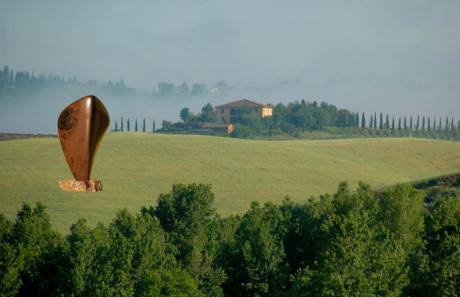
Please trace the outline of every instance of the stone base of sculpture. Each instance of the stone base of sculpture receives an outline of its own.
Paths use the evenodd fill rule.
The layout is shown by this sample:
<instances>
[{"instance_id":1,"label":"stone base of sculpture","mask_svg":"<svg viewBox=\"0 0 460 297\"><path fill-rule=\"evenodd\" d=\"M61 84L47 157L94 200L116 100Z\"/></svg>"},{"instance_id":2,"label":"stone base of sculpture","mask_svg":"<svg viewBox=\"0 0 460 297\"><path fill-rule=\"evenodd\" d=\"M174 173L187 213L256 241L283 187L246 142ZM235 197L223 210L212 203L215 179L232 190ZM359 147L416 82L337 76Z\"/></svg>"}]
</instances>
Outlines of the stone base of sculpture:
<instances>
[{"instance_id":1,"label":"stone base of sculpture","mask_svg":"<svg viewBox=\"0 0 460 297\"><path fill-rule=\"evenodd\" d=\"M62 180L58 182L61 189L67 192L95 192L102 191L102 184L100 180L76 181L78 180Z\"/></svg>"}]
</instances>

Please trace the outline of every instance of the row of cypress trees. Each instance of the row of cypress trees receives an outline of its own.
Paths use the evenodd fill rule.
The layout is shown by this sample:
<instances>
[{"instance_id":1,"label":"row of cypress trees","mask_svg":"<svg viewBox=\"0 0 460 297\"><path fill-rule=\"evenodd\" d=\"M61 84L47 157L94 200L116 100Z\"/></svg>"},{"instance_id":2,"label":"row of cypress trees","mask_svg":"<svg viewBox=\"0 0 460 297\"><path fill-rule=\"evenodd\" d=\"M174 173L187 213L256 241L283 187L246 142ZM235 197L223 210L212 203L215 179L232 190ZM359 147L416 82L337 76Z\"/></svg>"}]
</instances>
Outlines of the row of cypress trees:
<instances>
[{"instance_id":1,"label":"row of cypress trees","mask_svg":"<svg viewBox=\"0 0 460 297\"><path fill-rule=\"evenodd\" d=\"M367 122L365 113L363 111L360 122L357 112L354 123L349 127L359 127L363 129L369 128L372 129L382 129L420 131L449 131L460 130L460 118L455 125L453 116L450 120L446 115L446 117L443 125L442 118L419 116L415 119L411 116L398 117L397 125L393 116L391 119L387 113L384 121L383 113L380 113L378 124L377 123L377 113L371 114L370 122ZM115 120L115 126L113 131L118 132L130 131L139 132L147 132L146 121L145 117L142 121L142 127L135 118L133 129L131 131L131 123L128 117L126 121L126 129L125 129L123 116L120 119L120 126L118 126L118 120ZM152 120L152 133L155 133L155 120Z\"/></svg>"},{"instance_id":2,"label":"row of cypress trees","mask_svg":"<svg viewBox=\"0 0 460 297\"><path fill-rule=\"evenodd\" d=\"M364 128L400 130L429 131L438 131L443 130L447 131L460 130L460 119L458 119L456 124L453 117L450 118L446 116L443 124L442 116L438 118L427 116L427 117L419 115L415 118L411 116L398 117L397 124L394 117L390 118L388 114L385 115L385 120L383 113L379 113L379 118L377 123L377 113L371 114L369 122L366 121L366 116L364 111L361 116L361 120L358 127Z\"/></svg>"},{"instance_id":3,"label":"row of cypress trees","mask_svg":"<svg viewBox=\"0 0 460 297\"><path fill-rule=\"evenodd\" d=\"M120 122L120 127L118 124L118 120L115 121L114 128L112 131L117 132L124 132L124 131L128 132L132 131L136 132L140 132L147 133L146 118L143 118L142 122L138 124L138 122L137 118L135 119L133 128L131 128L131 123L129 117L126 121L126 129L124 124L125 122L123 118L124 117L121 117ZM151 131L153 134L156 130L156 125L155 120L152 120Z\"/></svg>"},{"instance_id":4,"label":"row of cypress trees","mask_svg":"<svg viewBox=\"0 0 460 297\"><path fill-rule=\"evenodd\" d=\"M398 130L421 131L449 131L460 130L460 119L455 123L453 116L449 119L446 115L444 124L441 117L437 118L433 117L418 116L415 118L411 116L398 117L397 125L394 117L390 118L387 113L384 120L383 113L380 113L379 120L377 123L377 113L371 114L370 120L368 123L364 111L361 116L361 120L359 121L356 115L354 125L351 127L359 127L363 129L385 129ZM130 132L130 131L147 133L146 118L143 118L142 122L138 123L137 117L134 122L134 127L131 127L131 122L129 118L126 121L126 129L124 120L121 116L119 125L117 119L115 122L113 131L118 132ZM155 120L152 120L151 131L153 134L156 130L156 125Z\"/></svg>"}]
</instances>

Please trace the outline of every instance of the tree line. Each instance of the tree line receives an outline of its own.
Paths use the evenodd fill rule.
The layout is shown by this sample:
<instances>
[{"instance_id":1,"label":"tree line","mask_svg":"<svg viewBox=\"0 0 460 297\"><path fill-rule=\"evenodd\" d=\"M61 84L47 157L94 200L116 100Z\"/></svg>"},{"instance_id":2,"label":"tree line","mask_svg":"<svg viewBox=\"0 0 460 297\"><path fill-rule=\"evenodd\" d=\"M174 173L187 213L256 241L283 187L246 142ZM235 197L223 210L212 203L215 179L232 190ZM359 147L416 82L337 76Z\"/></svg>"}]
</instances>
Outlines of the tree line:
<instances>
[{"instance_id":1,"label":"tree line","mask_svg":"<svg viewBox=\"0 0 460 297\"><path fill-rule=\"evenodd\" d=\"M26 93L34 92L51 87L81 87L93 89L119 96L124 96L140 94L141 92L134 88L126 85L123 79L115 82L110 81L99 83L95 80L90 80L86 82L80 82L75 76L71 78L67 78L57 75L36 74L28 71L14 71L7 66L0 70L0 96L5 95L18 95ZM142 94L155 97L164 98L176 97L178 98L195 97L199 96L204 97L223 96L231 93L233 88L229 86L223 81L217 81L215 85L209 87L205 84L201 83L196 83L189 85L186 81L179 85L162 81L152 88L151 92Z\"/></svg>"},{"instance_id":2,"label":"tree line","mask_svg":"<svg viewBox=\"0 0 460 297\"><path fill-rule=\"evenodd\" d=\"M138 93L136 89L126 85L122 79L116 82L109 81L104 83L99 83L95 80L90 80L84 83L80 82L75 76L71 78L66 78L58 75L44 74L39 74L37 75L32 72L24 71L17 71L15 72L7 66L4 66L3 70L0 70L0 96L5 95L19 95L28 94L52 87L81 87L87 89L96 89L102 92L107 92L114 95L134 95Z\"/></svg>"},{"instance_id":3,"label":"tree line","mask_svg":"<svg viewBox=\"0 0 460 297\"><path fill-rule=\"evenodd\" d=\"M410 116L409 117L405 116L397 118L397 125L395 122L395 118L391 116L391 122L388 114L385 115L385 121L383 113L379 113L379 119L377 125L377 113L371 114L369 123L366 119L365 113L362 113L361 118L359 125L362 128L387 129L395 130L396 129L400 130L423 131L460 130L460 118L455 122L453 117L450 118L446 116L444 122L442 117L437 117L423 116L417 115L416 117Z\"/></svg>"},{"instance_id":4,"label":"tree line","mask_svg":"<svg viewBox=\"0 0 460 297\"><path fill-rule=\"evenodd\" d=\"M119 123L116 119L114 125L112 132L132 132L130 131L137 132L141 132L145 133L149 131L153 133L156 132L156 124L154 119L150 124L150 127L147 127L146 117L138 124L138 120L135 117L135 121L131 122L129 118L125 120L122 116Z\"/></svg>"},{"instance_id":5,"label":"tree line","mask_svg":"<svg viewBox=\"0 0 460 297\"><path fill-rule=\"evenodd\" d=\"M460 296L460 197L459 184L452 188L434 187L421 192L408 185L399 185L376 192L364 183L352 191L346 183L341 183L334 195L325 194L300 204L286 199L281 205L252 203L250 209L243 214L223 218L218 215L213 207L214 196L208 184L173 185L171 192L159 195L156 206L144 207L135 216L126 210L119 211L110 224L91 227L82 219L71 226L69 234L64 236L53 229L45 207L39 203L33 208L26 204L19 210L15 220L11 221L0 215L0 296L9 296L431 296Z\"/></svg>"},{"instance_id":6,"label":"tree line","mask_svg":"<svg viewBox=\"0 0 460 297\"><path fill-rule=\"evenodd\" d=\"M194 114L187 108L183 108L180 113L180 118L184 121L174 123L170 121L164 120L161 123L161 127L157 129L155 121L153 119L150 126L151 130L146 127L146 121L145 117L139 124L136 117L133 123L130 119L121 117L119 122L116 118L112 132L128 132L132 131L137 132L146 132L150 131L153 133L157 131L165 132L173 130L178 130L186 128L199 128L202 123L215 122L216 117L214 111L214 109L210 103L207 103L201 110L200 114Z\"/></svg>"},{"instance_id":7,"label":"tree line","mask_svg":"<svg viewBox=\"0 0 460 297\"><path fill-rule=\"evenodd\" d=\"M372 113L368 121L365 113L361 113L339 108L334 105L323 102L319 103L302 100L284 104L280 102L273 107L273 116L263 118L251 108L238 108L234 116L236 120L232 122L235 128L232 137L249 138L257 136L268 136L289 135L300 138L304 132L318 131L324 131L336 136L360 137L375 136L408 136L460 140L460 118L456 122L453 117L438 118L427 116L405 116L396 118L384 113ZM182 108L179 114L181 120L174 123L167 121L163 123L161 131L196 131L205 123L219 123L212 104L208 103L197 113L191 112L189 108Z\"/></svg>"},{"instance_id":8,"label":"tree line","mask_svg":"<svg viewBox=\"0 0 460 297\"><path fill-rule=\"evenodd\" d=\"M398 117L396 120L388 114L379 113L379 118L376 113L372 114L368 122L365 113L360 114L346 109L340 109L333 105L322 102L319 105L316 101L310 102L303 100L293 102L286 104L279 103L273 107L273 117L262 119L253 115L248 115L247 111L243 110L240 112L239 123L250 127L259 128L268 127L269 130L276 131L276 130L290 133L302 131L310 131L321 130L328 127L343 128L350 128L400 130L423 131L438 131L442 130L451 131L460 129L460 119L454 122L454 118L445 117L445 122L441 117L437 118L417 115L417 117L410 116Z\"/></svg>"},{"instance_id":9,"label":"tree line","mask_svg":"<svg viewBox=\"0 0 460 297\"><path fill-rule=\"evenodd\" d=\"M286 135L297 137L302 137L302 133L314 131L325 131L333 137L370 137L377 136L410 137L408 136L453 140L460 141L460 118L456 122L453 117L438 118L427 116L403 116L396 119L388 114L378 113L372 113L368 121L365 112L360 114L346 109L340 109L334 105L323 102L319 103L302 100L285 104L279 103L272 107L273 113L272 117L262 118L250 108L240 108L236 111L234 125L234 132L229 136L243 138L250 138L258 136L267 137ZM146 129L145 117L142 122L142 127L138 127L137 118L133 124L129 119L120 118L120 125L116 119L113 130L119 132L140 131L186 133L203 133L202 129L203 123L219 123L213 106L209 102L197 113L191 112L189 108L182 108L179 113L180 121L175 122L163 120L160 128L156 128L154 120L150 127Z\"/></svg>"},{"instance_id":10,"label":"tree line","mask_svg":"<svg viewBox=\"0 0 460 297\"><path fill-rule=\"evenodd\" d=\"M158 83L156 87L153 88L152 95L160 97L177 97L181 98L188 97L194 97L199 96L203 97L214 96L225 96L229 94L233 91L233 88L227 85L226 81L217 81L215 85L210 87L203 83L194 83L189 86L187 82L184 82L179 85L174 85L176 84L166 82L162 82Z\"/></svg>"}]
</instances>

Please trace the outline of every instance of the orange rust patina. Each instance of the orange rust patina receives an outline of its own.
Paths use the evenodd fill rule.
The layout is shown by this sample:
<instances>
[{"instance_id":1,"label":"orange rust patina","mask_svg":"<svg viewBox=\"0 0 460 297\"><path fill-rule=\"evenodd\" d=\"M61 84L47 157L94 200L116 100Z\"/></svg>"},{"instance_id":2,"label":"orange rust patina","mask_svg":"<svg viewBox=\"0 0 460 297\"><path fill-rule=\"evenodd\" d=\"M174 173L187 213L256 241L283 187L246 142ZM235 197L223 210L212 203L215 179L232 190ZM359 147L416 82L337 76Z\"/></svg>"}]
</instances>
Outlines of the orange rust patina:
<instances>
[{"instance_id":1,"label":"orange rust patina","mask_svg":"<svg viewBox=\"0 0 460 297\"><path fill-rule=\"evenodd\" d=\"M96 96L90 95L81 98L71 104L62 111L58 119L58 132L63 151L67 162L76 181L60 181L60 188L66 191L79 191L92 192L101 190L102 188L100 181L90 181L91 170L97 149L102 137L109 125L109 116L107 110L99 99Z\"/></svg>"}]
</instances>

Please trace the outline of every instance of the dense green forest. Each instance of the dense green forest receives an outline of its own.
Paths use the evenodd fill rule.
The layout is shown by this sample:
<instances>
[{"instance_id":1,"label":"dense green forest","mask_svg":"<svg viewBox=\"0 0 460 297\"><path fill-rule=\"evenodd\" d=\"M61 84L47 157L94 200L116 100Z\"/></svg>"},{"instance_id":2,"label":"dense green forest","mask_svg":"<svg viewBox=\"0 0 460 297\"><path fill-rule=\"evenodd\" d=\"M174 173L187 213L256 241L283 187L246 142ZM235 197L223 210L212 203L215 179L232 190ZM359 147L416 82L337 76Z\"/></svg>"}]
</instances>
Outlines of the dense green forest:
<instances>
[{"instance_id":1,"label":"dense green forest","mask_svg":"<svg viewBox=\"0 0 460 297\"><path fill-rule=\"evenodd\" d=\"M45 206L38 204L34 207L24 204L13 222L0 215L0 296L7 296L456 296L460 295L460 176L409 185L399 185L376 191L362 183L354 191L344 183L340 184L335 194L313 197L304 203L294 203L287 198L281 205L253 203L250 209L243 214L223 218L218 216L213 207L214 196L208 184L173 185L171 192L159 195L156 206L142 208L138 214L132 214L125 210L120 211L108 226L101 224L92 228L82 219L75 223L65 236L53 230Z\"/></svg>"}]
</instances>

